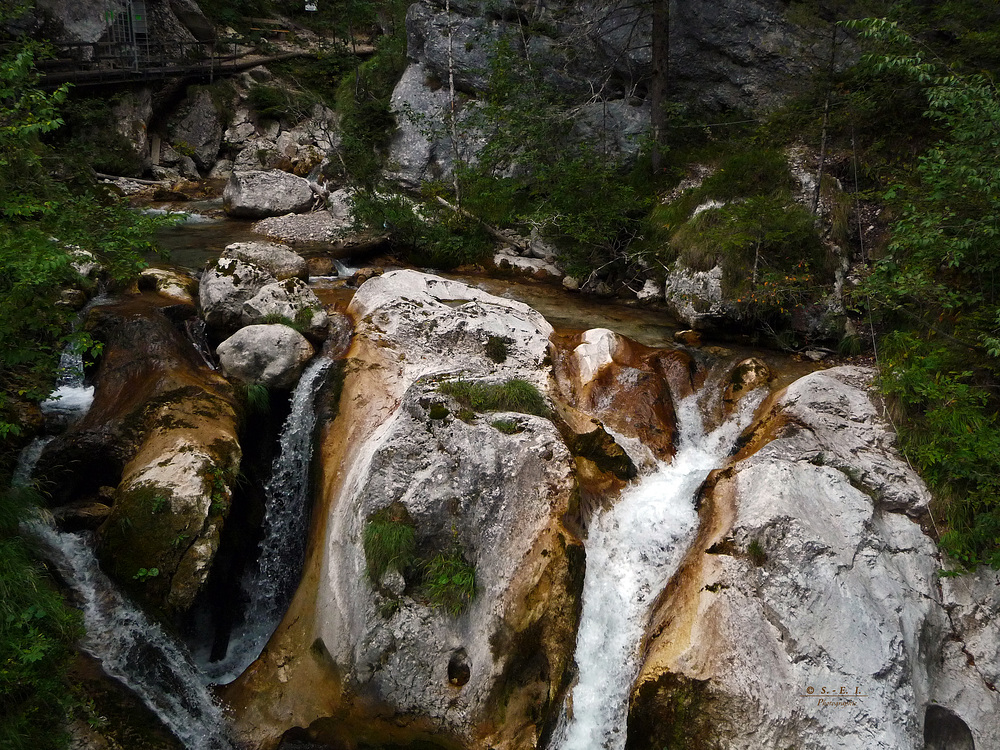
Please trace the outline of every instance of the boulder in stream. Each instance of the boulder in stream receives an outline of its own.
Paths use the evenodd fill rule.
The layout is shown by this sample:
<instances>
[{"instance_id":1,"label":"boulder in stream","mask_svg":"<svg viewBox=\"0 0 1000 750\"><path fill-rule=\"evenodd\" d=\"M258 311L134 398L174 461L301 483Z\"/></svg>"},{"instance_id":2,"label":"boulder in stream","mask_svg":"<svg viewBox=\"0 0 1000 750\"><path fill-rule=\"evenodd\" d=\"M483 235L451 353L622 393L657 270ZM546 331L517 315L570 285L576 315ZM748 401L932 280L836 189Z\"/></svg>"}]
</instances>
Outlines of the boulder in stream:
<instances>
[{"instance_id":1,"label":"boulder in stream","mask_svg":"<svg viewBox=\"0 0 1000 750\"><path fill-rule=\"evenodd\" d=\"M222 369L227 375L247 383L260 383L270 388L287 389L294 386L306 364L316 351L304 336L286 325L278 324L246 325L219 345L217 352Z\"/></svg>"},{"instance_id":2,"label":"boulder in stream","mask_svg":"<svg viewBox=\"0 0 1000 750\"><path fill-rule=\"evenodd\" d=\"M96 371L94 403L82 420L48 445L38 465L38 479L52 484L52 504L67 507L56 512L72 529L100 523L96 548L103 567L135 598L154 610L173 618L187 611L205 582L218 548L221 529L229 510L230 490L242 456L237 437L236 399L226 379L209 368L181 326L166 315L176 300L147 293L93 309L85 326L104 346Z\"/></svg>"},{"instance_id":3,"label":"boulder in stream","mask_svg":"<svg viewBox=\"0 0 1000 750\"><path fill-rule=\"evenodd\" d=\"M258 265L235 258L222 258L203 272L199 288L199 301L206 324L218 334L227 335L239 328L243 323L243 304L252 298L265 286L276 281L275 277Z\"/></svg>"},{"instance_id":4,"label":"boulder in stream","mask_svg":"<svg viewBox=\"0 0 1000 750\"><path fill-rule=\"evenodd\" d=\"M238 242L228 245L224 250L221 257L226 258L235 258L245 262L254 264L264 269L279 281L294 277L304 280L308 280L308 268L305 259L286 246L280 244L260 242Z\"/></svg>"},{"instance_id":5,"label":"boulder in stream","mask_svg":"<svg viewBox=\"0 0 1000 750\"><path fill-rule=\"evenodd\" d=\"M225 188L223 198L225 211L231 216L238 218L258 219L270 216L278 216L289 213L298 213L308 210L314 199L313 192L308 181L301 177L278 170L267 171L234 171Z\"/></svg>"},{"instance_id":6,"label":"boulder in stream","mask_svg":"<svg viewBox=\"0 0 1000 750\"><path fill-rule=\"evenodd\" d=\"M288 278L264 286L250 299L243 304L243 322L247 325L269 322L276 322L277 317L285 319L319 344L325 339L329 320L317 295L299 278Z\"/></svg>"},{"instance_id":7,"label":"boulder in stream","mask_svg":"<svg viewBox=\"0 0 1000 750\"><path fill-rule=\"evenodd\" d=\"M348 717L397 742L451 738L460 743L507 747L534 747L556 711L569 679L583 565L581 539L562 522L575 503L574 460L550 418L544 396L548 389L549 323L525 305L457 282L412 271L393 271L366 281L349 306L357 328L345 367L337 418L325 426L318 454L322 492L313 511L316 518L303 580L289 610L264 653L226 693L238 711L240 732L252 742L273 745L286 730L306 727L316 742L354 742ZM462 390L439 390L446 381L472 382L494 394L514 379L518 392L543 394L530 408L504 402L491 408L463 401ZM408 559L380 568L370 539L384 523L410 527L414 543ZM505 338L503 358L489 341ZM450 571L441 584L429 570ZM452 587L449 576L461 574L465 584Z\"/></svg>"}]
</instances>

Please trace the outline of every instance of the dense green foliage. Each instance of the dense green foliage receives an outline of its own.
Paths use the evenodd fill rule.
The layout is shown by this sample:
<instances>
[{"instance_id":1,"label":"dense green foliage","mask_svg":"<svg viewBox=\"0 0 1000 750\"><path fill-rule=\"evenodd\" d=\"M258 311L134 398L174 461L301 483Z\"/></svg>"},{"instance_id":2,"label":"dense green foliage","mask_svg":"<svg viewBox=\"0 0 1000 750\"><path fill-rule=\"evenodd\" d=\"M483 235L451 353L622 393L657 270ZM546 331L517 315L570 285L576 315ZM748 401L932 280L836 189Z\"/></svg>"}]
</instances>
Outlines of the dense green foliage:
<instances>
[{"instance_id":1,"label":"dense green foliage","mask_svg":"<svg viewBox=\"0 0 1000 750\"><path fill-rule=\"evenodd\" d=\"M341 116L342 157L345 169L360 185L373 190L377 185L384 157L383 152L388 143L395 125L395 120L390 108L391 93L406 65L406 36L401 33L383 38L375 55L358 67L353 74L344 75L337 91L336 107Z\"/></svg>"},{"instance_id":2,"label":"dense green foliage","mask_svg":"<svg viewBox=\"0 0 1000 750\"><path fill-rule=\"evenodd\" d=\"M149 249L157 220L135 213L109 195L89 185L58 162L40 138L63 124L56 109L65 99L64 88L49 95L38 88L33 68L34 49L27 45L0 59L0 269L0 427L0 439L20 433L20 425L9 410L13 402L21 399L36 400L44 396L51 383L60 350L68 339L68 324L75 311L59 301L65 287L86 283L72 265L80 250L90 252L112 281L128 279L142 266L141 253ZM82 334L75 337L77 345L86 349L93 344Z\"/></svg>"},{"instance_id":3,"label":"dense green foliage","mask_svg":"<svg viewBox=\"0 0 1000 750\"><path fill-rule=\"evenodd\" d=\"M66 678L73 644L81 633L79 615L66 606L33 556L27 540L19 534L18 524L29 512L35 501L32 493L25 490L8 490L0 494L0 696L0 746L14 750L53 750L64 747L67 739L63 725L71 700Z\"/></svg>"},{"instance_id":4,"label":"dense green foliage","mask_svg":"<svg viewBox=\"0 0 1000 750\"><path fill-rule=\"evenodd\" d=\"M964 567L987 563L1000 568L1000 434L998 424L1000 369L1000 101L994 79L980 73L964 74L929 54L891 22L873 21L863 24L866 34L884 47L868 60L873 73L907 78L926 94L926 118L933 123L939 137L918 161L913 179L895 184L885 195L897 214L887 252L874 265L862 291L888 327L895 329L885 337L881 354L882 388L901 409L900 433L904 449L943 502L947 529L940 540L946 551Z\"/></svg>"},{"instance_id":5,"label":"dense green foliage","mask_svg":"<svg viewBox=\"0 0 1000 750\"><path fill-rule=\"evenodd\" d=\"M656 207L649 218L653 235L662 239L655 254L666 265L678 260L687 268L705 272L721 264L724 295L735 300L745 320L755 325L778 329L786 325L794 309L814 302L824 291L832 276L832 263L820 239L813 214L792 199L793 180L785 156L779 151L745 146L720 159L714 171L697 187L686 190L672 202Z\"/></svg>"}]
</instances>

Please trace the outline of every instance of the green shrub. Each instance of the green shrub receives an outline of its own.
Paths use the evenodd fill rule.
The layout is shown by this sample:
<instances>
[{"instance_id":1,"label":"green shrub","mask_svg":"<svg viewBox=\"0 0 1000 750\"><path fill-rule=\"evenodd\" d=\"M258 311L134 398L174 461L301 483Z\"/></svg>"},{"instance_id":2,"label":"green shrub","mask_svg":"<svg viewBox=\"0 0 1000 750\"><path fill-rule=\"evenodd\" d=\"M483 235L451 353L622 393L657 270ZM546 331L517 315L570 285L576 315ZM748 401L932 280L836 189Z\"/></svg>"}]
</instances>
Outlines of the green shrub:
<instances>
[{"instance_id":1,"label":"green shrub","mask_svg":"<svg viewBox=\"0 0 1000 750\"><path fill-rule=\"evenodd\" d=\"M71 702L71 694L67 673L73 654L73 644L83 634L79 614L66 605L34 557L27 541L18 535L18 522L26 517L37 500L33 493L23 490L9 490L0 494L0 696L0 747L16 750L55 750L66 746L65 718Z\"/></svg>"},{"instance_id":2,"label":"green shrub","mask_svg":"<svg viewBox=\"0 0 1000 750\"><path fill-rule=\"evenodd\" d=\"M515 420L497 420L490 423L492 427L503 433L508 435L520 433L524 430Z\"/></svg>"},{"instance_id":3,"label":"green shrub","mask_svg":"<svg viewBox=\"0 0 1000 750\"><path fill-rule=\"evenodd\" d=\"M489 336L485 347L486 355L495 363L500 364L506 361L509 351L509 346L512 341L508 337L498 336Z\"/></svg>"},{"instance_id":4,"label":"green shrub","mask_svg":"<svg viewBox=\"0 0 1000 750\"><path fill-rule=\"evenodd\" d=\"M475 597L476 589L475 568L465 560L461 550L454 550L447 553L438 553L423 565L423 586L431 605L436 608L443 609L453 616L461 614Z\"/></svg>"},{"instance_id":5,"label":"green shrub","mask_svg":"<svg viewBox=\"0 0 1000 750\"><path fill-rule=\"evenodd\" d=\"M477 412L490 411L513 411L547 417L550 413L544 398L534 385L522 379L513 379L500 383L488 383L460 380L443 383L438 387L438 391L454 398L465 406Z\"/></svg>"},{"instance_id":6,"label":"green shrub","mask_svg":"<svg viewBox=\"0 0 1000 750\"><path fill-rule=\"evenodd\" d=\"M386 508L375 512L368 520L363 533L363 545L366 561L368 577L374 585L378 585L387 571L392 568L403 574L413 563L416 547L415 528L405 508L398 502Z\"/></svg>"}]
</instances>

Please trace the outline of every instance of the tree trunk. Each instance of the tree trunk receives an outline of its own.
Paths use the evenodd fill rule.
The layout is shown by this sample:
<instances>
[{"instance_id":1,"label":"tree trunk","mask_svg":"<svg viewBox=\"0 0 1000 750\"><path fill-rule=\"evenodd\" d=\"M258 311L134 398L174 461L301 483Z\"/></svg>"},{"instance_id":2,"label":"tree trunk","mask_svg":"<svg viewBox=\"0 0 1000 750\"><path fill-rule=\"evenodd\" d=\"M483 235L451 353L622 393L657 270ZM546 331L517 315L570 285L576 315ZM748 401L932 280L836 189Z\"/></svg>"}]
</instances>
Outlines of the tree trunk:
<instances>
[{"instance_id":1,"label":"tree trunk","mask_svg":"<svg viewBox=\"0 0 1000 750\"><path fill-rule=\"evenodd\" d=\"M652 154L652 166L655 174L663 168L663 157L666 151L667 101L669 74L669 60L670 44L669 40L670 16L669 0L654 0L652 7L652 74L650 84L651 126L653 143Z\"/></svg>"}]
</instances>

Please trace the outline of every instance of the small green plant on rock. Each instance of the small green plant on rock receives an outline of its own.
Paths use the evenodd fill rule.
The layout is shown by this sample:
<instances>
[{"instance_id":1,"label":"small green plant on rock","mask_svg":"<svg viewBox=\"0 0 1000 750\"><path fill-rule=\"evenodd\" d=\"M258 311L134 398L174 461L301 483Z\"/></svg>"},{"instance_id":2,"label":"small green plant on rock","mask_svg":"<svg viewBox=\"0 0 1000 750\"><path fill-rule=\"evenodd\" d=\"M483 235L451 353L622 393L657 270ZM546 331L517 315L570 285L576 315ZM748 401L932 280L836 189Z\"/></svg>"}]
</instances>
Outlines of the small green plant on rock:
<instances>
[{"instance_id":1,"label":"small green plant on rock","mask_svg":"<svg viewBox=\"0 0 1000 750\"><path fill-rule=\"evenodd\" d=\"M159 576L160 572L157 567L147 568L142 567L133 575L133 579L142 582L144 582L152 578Z\"/></svg>"},{"instance_id":2,"label":"small green plant on rock","mask_svg":"<svg viewBox=\"0 0 1000 750\"><path fill-rule=\"evenodd\" d=\"M749 543L747 547L747 553L750 560L755 566L760 567L766 563L768 556L762 544L758 539L754 538Z\"/></svg>"},{"instance_id":3,"label":"small green plant on rock","mask_svg":"<svg viewBox=\"0 0 1000 750\"><path fill-rule=\"evenodd\" d=\"M519 433L523 431L523 429L515 420L497 420L490 423L492 427L505 434L510 435Z\"/></svg>"},{"instance_id":4,"label":"small green plant on rock","mask_svg":"<svg viewBox=\"0 0 1000 750\"><path fill-rule=\"evenodd\" d=\"M464 611L475 596L476 584L474 566L466 562L460 548L447 553L439 553L424 564L423 584L431 606L445 610L455 617Z\"/></svg>"},{"instance_id":5,"label":"small green plant on rock","mask_svg":"<svg viewBox=\"0 0 1000 750\"><path fill-rule=\"evenodd\" d=\"M512 342L509 338L501 336L489 336L485 348L487 356L495 363L500 364L506 361L509 353L509 346Z\"/></svg>"},{"instance_id":6,"label":"small green plant on rock","mask_svg":"<svg viewBox=\"0 0 1000 750\"><path fill-rule=\"evenodd\" d=\"M372 514L366 524L363 534L363 545L366 561L368 578L376 586L389 569L393 568L401 574L414 564L416 546L415 527L404 506L397 502Z\"/></svg>"},{"instance_id":7,"label":"small green plant on rock","mask_svg":"<svg viewBox=\"0 0 1000 750\"><path fill-rule=\"evenodd\" d=\"M460 380L443 383L438 388L439 392L454 398L464 406L478 412L491 411L512 411L548 417L549 410L542 395L534 385L524 379L513 379L500 383L488 383Z\"/></svg>"}]
</instances>

